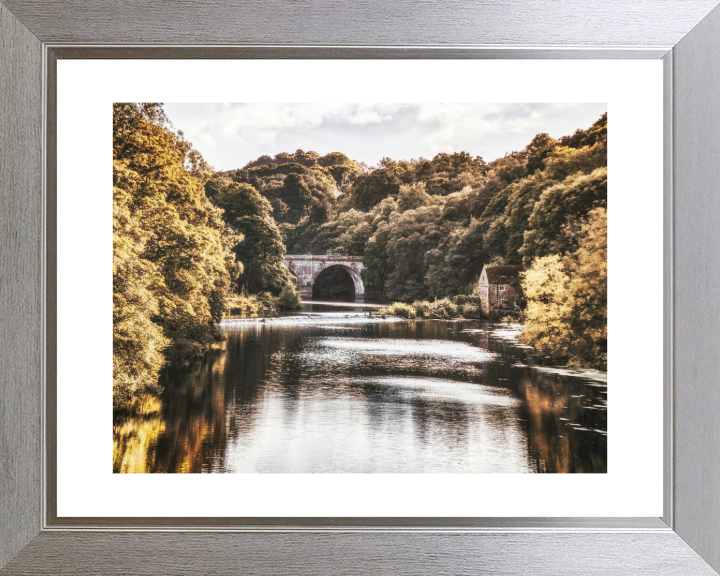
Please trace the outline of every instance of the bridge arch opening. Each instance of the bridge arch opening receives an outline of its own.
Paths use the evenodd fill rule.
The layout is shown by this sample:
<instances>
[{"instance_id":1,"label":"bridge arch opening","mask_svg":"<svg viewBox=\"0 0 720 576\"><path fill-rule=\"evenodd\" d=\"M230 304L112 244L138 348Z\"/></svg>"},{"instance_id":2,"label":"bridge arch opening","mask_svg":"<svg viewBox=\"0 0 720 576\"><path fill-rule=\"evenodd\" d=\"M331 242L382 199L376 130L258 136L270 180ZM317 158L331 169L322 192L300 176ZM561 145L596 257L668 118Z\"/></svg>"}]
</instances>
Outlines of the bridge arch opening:
<instances>
[{"instance_id":1,"label":"bridge arch opening","mask_svg":"<svg viewBox=\"0 0 720 576\"><path fill-rule=\"evenodd\" d=\"M364 301L364 285L362 277L363 265L361 256L353 256L337 254L313 255L287 255L283 256L285 265L297 278L298 289L303 300L319 298L360 302ZM351 282L354 289L354 294L351 298L350 290ZM321 277L320 274L327 269L332 269ZM349 281L345 272L351 277ZM317 280L319 285L314 286Z\"/></svg>"},{"instance_id":2,"label":"bridge arch opening","mask_svg":"<svg viewBox=\"0 0 720 576\"><path fill-rule=\"evenodd\" d=\"M313 282L312 291L312 300L345 301L352 302L356 300L357 287L356 282L350 270L341 265L332 265L320 271Z\"/></svg>"}]
</instances>

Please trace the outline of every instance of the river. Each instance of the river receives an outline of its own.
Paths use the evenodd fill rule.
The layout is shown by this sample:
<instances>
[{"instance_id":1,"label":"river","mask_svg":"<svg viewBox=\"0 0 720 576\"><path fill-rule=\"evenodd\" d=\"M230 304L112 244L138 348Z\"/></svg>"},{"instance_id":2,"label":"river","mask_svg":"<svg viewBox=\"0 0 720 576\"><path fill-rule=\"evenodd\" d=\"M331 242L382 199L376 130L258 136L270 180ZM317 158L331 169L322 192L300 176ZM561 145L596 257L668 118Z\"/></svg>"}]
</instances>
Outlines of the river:
<instances>
[{"instance_id":1,"label":"river","mask_svg":"<svg viewBox=\"0 0 720 576\"><path fill-rule=\"evenodd\" d=\"M358 308L311 305L301 314L260 321L239 321L222 325L228 341L199 364L165 369L160 380L165 389L159 400L148 401L139 413L114 416L114 472L315 473L495 473L570 472L601 473L607 471L607 387L605 373L537 365L540 360L516 340L520 327L477 320L450 321L367 318Z\"/></svg>"}]
</instances>

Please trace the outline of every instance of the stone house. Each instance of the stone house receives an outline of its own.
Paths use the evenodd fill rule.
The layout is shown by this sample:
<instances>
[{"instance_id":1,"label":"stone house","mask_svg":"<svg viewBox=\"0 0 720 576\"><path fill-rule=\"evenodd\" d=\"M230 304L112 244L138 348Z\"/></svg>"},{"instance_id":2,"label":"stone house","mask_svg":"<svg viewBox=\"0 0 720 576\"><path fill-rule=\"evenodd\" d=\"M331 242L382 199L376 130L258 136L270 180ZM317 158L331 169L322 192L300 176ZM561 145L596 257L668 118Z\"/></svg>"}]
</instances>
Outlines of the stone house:
<instances>
[{"instance_id":1,"label":"stone house","mask_svg":"<svg viewBox=\"0 0 720 576\"><path fill-rule=\"evenodd\" d=\"M488 316L492 310L511 310L516 308L519 298L511 283L515 280L519 278L519 274L524 271L524 267L520 265L492 266L484 265L479 280L480 305L484 316Z\"/></svg>"}]
</instances>

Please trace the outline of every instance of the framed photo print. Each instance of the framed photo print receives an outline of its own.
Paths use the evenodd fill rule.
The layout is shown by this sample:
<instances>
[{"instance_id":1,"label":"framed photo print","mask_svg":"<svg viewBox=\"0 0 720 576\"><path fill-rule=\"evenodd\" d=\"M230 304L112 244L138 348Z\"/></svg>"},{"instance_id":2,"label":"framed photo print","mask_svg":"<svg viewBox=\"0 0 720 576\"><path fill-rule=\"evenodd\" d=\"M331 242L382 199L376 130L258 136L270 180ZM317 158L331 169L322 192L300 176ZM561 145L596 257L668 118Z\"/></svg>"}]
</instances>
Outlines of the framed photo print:
<instances>
[{"instance_id":1,"label":"framed photo print","mask_svg":"<svg viewBox=\"0 0 720 576\"><path fill-rule=\"evenodd\" d=\"M0 563L3 573L488 573L689 574L712 575L720 568L716 388L714 217L717 146L720 15L713 1L604 5L513 2L391 7L349 5L321 11L233 3L174 11L163 5L50 2L42 7L14 0L2 4L2 137L4 313L1 462L3 488Z\"/></svg>"}]
</instances>

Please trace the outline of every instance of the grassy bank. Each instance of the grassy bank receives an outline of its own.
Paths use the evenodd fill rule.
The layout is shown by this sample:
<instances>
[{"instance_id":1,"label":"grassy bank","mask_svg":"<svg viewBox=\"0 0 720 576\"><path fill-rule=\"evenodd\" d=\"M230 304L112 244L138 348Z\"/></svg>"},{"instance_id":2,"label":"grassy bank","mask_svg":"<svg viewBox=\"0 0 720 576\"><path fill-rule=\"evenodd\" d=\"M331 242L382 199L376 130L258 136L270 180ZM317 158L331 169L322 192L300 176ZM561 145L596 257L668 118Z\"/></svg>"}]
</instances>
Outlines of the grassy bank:
<instances>
[{"instance_id":1,"label":"grassy bank","mask_svg":"<svg viewBox=\"0 0 720 576\"><path fill-rule=\"evenodd\" d=\"M480 307L476 299L470 296L457 296L451 299L445 298L432 302L425 300L415 302L411 304L396 302L378 311L381 316L391 315L411 319L417 318L436 319L447 319L460 318L473 319L480 318Z\"/></svg>"},{"instance_id":2,"label":"grassy bank","mask_svg":"<svg viewBox=\"0 0 720 576\"><path fill-rule=\"evenodd\" d=\"M377 313L383 317L388 316L395 316L410 319L420 318L427 319L478 319L482 317L478 298L474 296L456 296L451 299L445 298L431 302L427 301L416 301L411 304L400 302L393 303L386 307L379 309ZM515 323L524 323L524 318L521 310L493 310L489 319L502 322Z\"/></svg>"}]
</instances>

